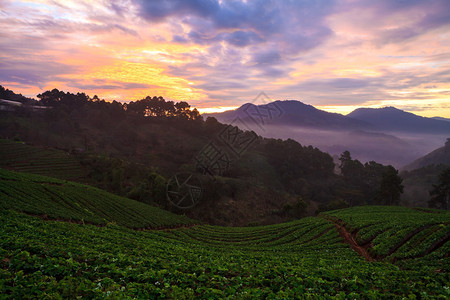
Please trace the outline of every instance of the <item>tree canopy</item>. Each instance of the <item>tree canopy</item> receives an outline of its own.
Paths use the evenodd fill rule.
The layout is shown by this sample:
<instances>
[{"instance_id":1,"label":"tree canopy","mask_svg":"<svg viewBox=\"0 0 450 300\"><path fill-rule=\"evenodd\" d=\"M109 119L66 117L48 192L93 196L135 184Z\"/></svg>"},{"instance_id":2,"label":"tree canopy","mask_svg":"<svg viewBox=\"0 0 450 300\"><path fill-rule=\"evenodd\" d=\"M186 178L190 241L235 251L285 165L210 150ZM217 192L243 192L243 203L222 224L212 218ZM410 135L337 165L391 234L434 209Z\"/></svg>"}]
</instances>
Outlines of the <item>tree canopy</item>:
<instances>
[{"instance_id":1,"label":"tree canopy","mask_svg":"<svg viewBox=\"0 0 450 300\"><path fill-rule=\"evenodd\" d=\"M191 110L190 106L187 102L181 101L176 103L173 101L167 101L162 97L152 97L148 96L143 99L122 104L116 101L109 102L99 99L97 95L92 98L84 93L78 93L74 94L69 92L64 92L57 89L54 89L38 95L41 105L57 108L61 108L71 110L77 110L88 107L93 109L98 108L110 111L115 111L117 115L120 111L140 117L157 118L171 118L181 120L197 120L201 119L201 115L195 108Z\"/></svg>"},{"instance_id":2,"label":"tree canopy","mask_svg":"<svg viewBox=\"0 0 450 300\"><path fill-rule=\"evenodd\" d=\"M24 96L21 94L17 94L10 90L5 88L4 87L0 85L0 99L2 99L16 101L26 104L33 104L37 101L34 99L28 98Z\"/></svg>"},{"instance_id":3,"label":"tree canopy","mask_svg":"<svg viewBox=\"0 0 450 300\"><path fill-rule=\"evenodd\" d=\"M400 200L400 197L403 192L404 188L402 184L403 179L398 175L398 170L391 166L388 166L382 176L380 186L378 198L380 203L390 205L398 204Z\"/></svg>"},{"instance_id":4,"label":"tree canopy","mask_svg":"<svg viewBox=\"0 0 450 300\"><path fill-rule=\"evenodd\" d=\"M430 192L431 198L428 203L430 207L435 207L444 209L448 209L449 205L450 197L450 167L442 172L439 176L439 180L438 184L434 185L432 190Z\"/></svg>"}]
</instances>

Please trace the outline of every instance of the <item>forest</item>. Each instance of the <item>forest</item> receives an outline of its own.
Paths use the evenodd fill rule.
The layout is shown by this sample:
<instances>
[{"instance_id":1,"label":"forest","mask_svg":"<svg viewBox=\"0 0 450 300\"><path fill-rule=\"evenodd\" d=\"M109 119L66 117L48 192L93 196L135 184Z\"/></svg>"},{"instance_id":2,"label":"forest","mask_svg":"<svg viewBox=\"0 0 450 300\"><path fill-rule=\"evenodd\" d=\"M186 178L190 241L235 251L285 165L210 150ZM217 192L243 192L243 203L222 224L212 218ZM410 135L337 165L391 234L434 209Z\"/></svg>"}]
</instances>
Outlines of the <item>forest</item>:
<instances>
[{"instance_id":1,"label":"forest","mask_svg":"<svg viewBox=\"0 0 450 300\"><path fill-rule=\"evenodd\" d=\"M47 108L36 112L20 106L15 112L2 112L0 137L25 142L30 145L57 149L76 157L87 173L79 180L117 194L216 224L230 223L239 225L272 223L333 209L366 204L398 205L403 188L402 179L395 168L379 164L373 161L364 164L353 158L348 151L343 152L337 162L330 155L311 146L303 145L293 140L268 139L258 136L247 151L241 156L232 160L222 174L206 174L196 167L195 159L199 152L230 125L219 123L213 116L204 120L197 110L185 102L166 101L163 97L149 97L128 103L110 102L81 93L75 94L54 89L38 95L37 105ZM167 201L165 191L167 180L176 173L185 171L198 173L202 179L204 192L202 202L189 211L179 211ZM14 92L3 89L9 95Z\"/></svg>"}]
</instances>

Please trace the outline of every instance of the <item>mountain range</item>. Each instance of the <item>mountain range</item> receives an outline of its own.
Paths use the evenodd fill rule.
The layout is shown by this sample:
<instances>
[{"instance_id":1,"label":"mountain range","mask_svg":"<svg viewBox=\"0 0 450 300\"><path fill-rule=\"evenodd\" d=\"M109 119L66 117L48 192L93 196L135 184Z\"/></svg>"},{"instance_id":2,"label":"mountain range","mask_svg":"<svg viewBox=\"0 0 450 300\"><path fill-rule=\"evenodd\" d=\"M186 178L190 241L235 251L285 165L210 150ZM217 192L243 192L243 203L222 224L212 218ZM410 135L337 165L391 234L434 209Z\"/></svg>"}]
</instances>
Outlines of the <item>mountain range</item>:
<instances>
[{"instance_id":1,"label":"mountain range","mask_svg":"<svg viewBox=\"0 0 450 300\"><path fill-rule=\"evenodd\" d=\"M450 123L444 119L422 117L393 107L377 108L359 108L347 115L327 112L296 100L280 100L261 105L247 103L236 109L224 112L204 115L206 117L211 116L224 123L233 123L245 129L252 130L263 136L282 139L291 138L305 145L313 145L336 156L348 149L354 157L364 162L374 160L381 163L394 165L399 168L407 164L441 146L450 135Z\"/></svg>"},{"instance_id":2,"label":"mountain range","mask_svg":"<svg viewBox=\"0 0 450 300\"><path fill-rule=\"evenodd\" d=\"M445 121L445 119L429 118L420 116L392 107L385 107L383 108L358 108L346 116L355 119L362 120L369 123L379 130L397 132L430 133L434 134L441 133L445 133L450 134L450 122Z\"/></svg>"},{"instance_id":3,"label":"mountain range","mask_svg":"<svg viewBox=\"0 0 450 300\"><path fill-rule=\"evenodd\" d=\"M245 122L256 123L275 125L281 125L341 130L342 129L369 129L374 126L364 121L349 117L336 113L332 113L320 110L311 105L305 104L296 100L286 100L282 101L278 100L267 104L257 105L247 103L235 110L232 110L221 113L209 114L215 117L221 122L228 123L238 118ZM261 114L267 116L261 118Z\"/></svg>"}]
</instances>

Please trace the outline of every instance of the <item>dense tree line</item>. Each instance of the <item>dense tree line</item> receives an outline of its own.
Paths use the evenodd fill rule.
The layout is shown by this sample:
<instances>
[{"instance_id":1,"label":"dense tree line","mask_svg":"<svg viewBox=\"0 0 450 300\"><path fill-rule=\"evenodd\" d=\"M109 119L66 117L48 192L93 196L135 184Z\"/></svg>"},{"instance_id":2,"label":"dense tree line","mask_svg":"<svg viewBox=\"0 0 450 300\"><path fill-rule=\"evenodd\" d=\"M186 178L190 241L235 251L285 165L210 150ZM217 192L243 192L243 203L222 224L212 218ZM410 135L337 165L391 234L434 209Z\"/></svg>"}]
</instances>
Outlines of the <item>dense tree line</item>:
<instances>
[{"instance_id":1,"label":"dense tree line","mask_svg":"<svg viewBox=\"0 0 450 300\"><path fill-rule=\"evenodd\" d=\"M339 167L344 183L343 195L350 205L369 204L374 204L395 205L399 204L400 196L403 192L402 178L398 174L398 170L391 166L387 166L371 161L364 164L357 160L352 159L349 151L346 151L341 154Z\"/></svg>"},{"instance_id":2,"label":"dense tree line","mask_svg":"<svg viewBox=\"0 0 450 300\"><path fill-rule=\"evenodd\" d=\"M38 95L39 101L41 105L57 108L80 109L87 106L91 108L100 108L104 110L114 111L118 112L122 111L142 117L161 118L168 118L190 120L197 120L201 118L200 114L195 108L191 110L190 106L187 102L181 101L176 103L173 101L167 101L162 97L147 97L140 100L122 104L116 101L109 102L99 99L97 95L92 98L84 93L73 94L68 92L66 93L57 89L54 89Z\"/></svg>"},{"instance_id":3,"label":"dense tree line","mask_svg":"<svg viewBox=\"0 0 450 300\"><path fill-rule=\"evenodd\" d=\"M299 143L291 139L286 140L274 139L268 139L264 149L268 157L268 161L275 169L280 179L286 188L290 191L301 195L309 199L306 191L310 188L308 182L319 179L322 180L333 176L334 165L332 157L328 154L323 152L318 149L311 146L303 146Z\"/></svg>"},{"instance_id":4,"label":"dense tree line","mask_svg":"<svg viewBox=\"0 0 450 300\"><path fill-rule=\"evenodd\" d=\"M20 94L17 94L10 90L5 88L4 87L0 85L0 99L10 100L13 101L17 101L26 104L35 104L36 102L36 100L26 97Z\"/></svg>"}]
</instances>

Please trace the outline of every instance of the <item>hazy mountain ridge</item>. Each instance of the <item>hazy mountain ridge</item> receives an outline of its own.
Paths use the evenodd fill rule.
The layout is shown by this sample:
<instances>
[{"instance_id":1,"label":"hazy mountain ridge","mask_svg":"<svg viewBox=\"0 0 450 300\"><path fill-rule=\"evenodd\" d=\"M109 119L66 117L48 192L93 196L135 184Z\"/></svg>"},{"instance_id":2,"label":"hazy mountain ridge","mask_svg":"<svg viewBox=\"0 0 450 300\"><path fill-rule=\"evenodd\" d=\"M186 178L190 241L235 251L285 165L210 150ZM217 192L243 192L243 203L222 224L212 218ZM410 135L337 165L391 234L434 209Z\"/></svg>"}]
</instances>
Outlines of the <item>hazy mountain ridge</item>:
<instances>
[{"instance_id":1,"label":"hazy mountain ridge","mask_svg":"<svg viewBox=\"0 0 450 300\"><path fill-rule=\"evenodd\" d=\"M450 118L436 117L432 117L432 119L439 120L443 121L450 122Z\"/></svg>"},{"instance_id":2,"label":"hazy mountain ridge","mask_svg":"<svg viewBox=\"0 0 450 300\"><path fill-rule=\"evenodd\" d=\"M440 119L436 119L419 116L393 107L386 107L382 108L358 108L346 116L359 120L363 120L373 125L380 130L391 131L399 131L419 133L450 133L450 123Z\"/></svg>"},{"instance_id":3,"label":"hazy mountain ridge","mask_svg":"<svg viewBox=\"0 0 450 300\"><path fill-rule=\"evenodd\" d=\"M355 157L363 161L375 160L382 163L394 165L398 168L426 154L440 146L450 134L450 123L445 121L422 117L391 107L378 109L360 108L347 115L326 112L296 100L278 100L267 104L259 105L247 103L235 110L205 115L214 117L224 123L230 123L239 118L245 122L252 121L253 115L258 117L258 112L268 114L266 109L271 108L274 115L263 120L264 124L260 127L254 126L255 131L260 135L273 138L292 138L305 145L313 145L333 155L338 155L348 149ZM281 113L276 113L277 108Z\"/></svg>"},{"instance_id":4,"label":"hazy mountain ridge","mask_svg":"<svg viewBox=\"0 0 450 300\"><path fill-rule=\"evenodd\" d=\"M437 149L419 158L402 168L401 176L405 180L403 181L404 189L404 193L402 196L402 202L404 205L419 206L423 206L427 204L427 199L429 199L430 195L431 186L439 181L439 176L446 168L450 167L450 139L448 139L444 146Z\"/></svg>"},{"instance_id":5,"label":"hazy mountain ridge","mask_svg":"<svg viewBox=\"0 0 450 300\"><path fill-rule=\"evenodd\" d=\"M408 171L417 169L425 167L431 165L441 165L439 164L450 166L450 137L443 147L437 149L431 152L424 156L419 158L410 164L404 167L403 169Z\"/></svg>"},{"instance_id":6,"label":"hazy mountain ridge","mask_svg":"<svg viewBox=\"0 0 450 300\"><path fill-rule=\"evenodd\" d=\"M278 100L267 104L258 105L247 103L234 110L228 111L221 113L207 114L204 116L211 116L216 118L222 122L228 123L238 118L244 121L257 117L259 113L268 115L268 110L272 110L272 115L264 120L267 124L274 125L281 125L305 127L340 130L347 129L355 130L356 129L367 130L374 129L372 125L364 121L345 116L341 114L328 112L318 109L311 105L305 104L303 102L295 100Z\"/></svg>"}]
</instances>

